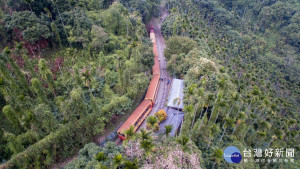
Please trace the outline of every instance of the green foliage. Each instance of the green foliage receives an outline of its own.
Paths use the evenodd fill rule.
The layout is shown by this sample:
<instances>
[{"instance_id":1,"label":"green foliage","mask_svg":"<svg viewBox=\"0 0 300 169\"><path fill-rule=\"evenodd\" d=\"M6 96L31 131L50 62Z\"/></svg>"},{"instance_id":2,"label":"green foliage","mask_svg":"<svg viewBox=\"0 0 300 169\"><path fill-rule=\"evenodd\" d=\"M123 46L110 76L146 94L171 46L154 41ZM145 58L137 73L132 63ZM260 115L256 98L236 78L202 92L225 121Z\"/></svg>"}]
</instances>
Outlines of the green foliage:
<instances>
[{"instance_id":1,"label":"green foliage","mask_svg":"<svg viewBox=\"0 0 300 169\"><path fill-rule=\"evenodd\" d=\"M180 53L186 54L197 46L197 43L193 40L187 37L171 36L166 42L167 48L165 50L165 57L170 60L172 55L177 55L182 54Z\"/></svg>"},{"instance_id":2,"label":"green foliage","mask_svg":"<svg viewBox=\"0 0 300 169\"><path fill-rule=\"evenodd\" d=\"M185 119L182 129L182 135L189 136L203 153L204 166L208 168L230 168L228 164L222 160L221 151L229 145L236 145L240 148L267 147L286 147L297 144L294 140L299 136L286 134L291 132L284 126L291 117L295 119L300 118L293 112L298 111L299 104L298 99L298 77L299 60L294 59L299 55L297 39L299 30L299 3L295 1L266 1L262 3L257 1L216 1L210 0L197 2L190 0L185 1L167 0L166 5L170 13L162 25L162 33L171 39L178 35L188 37L196 42L196 46L187 52L173 52L182 47L167 43L165 54L168 58L167 68L171 74L184 79L185 83ZM269 164L245 163L241 162L237 167L257 168L272 167L277 168L282 166L278 164ZM167 53L170 45L171 53ZM287 98L283 93L289 93Z\"/></svg>"},{"instance_id":3,"label":"green foliage","mask_svg":"<svg viewBox=\"0 0 300 169\"><path fill-rule=\"evenodd\" d=\"M153 16L157 18L158 17L160 12L159 10L160 6L159 6L161 1L159 0L147 0L143 1L135 0L120 0L121 3L131 11L137 11L142 15L143 19L144 22L148 21Z\"/></svg>"},{"instance_id":4,"label":"green foliage","mask_svg":"<svg viewBox=\"0 0 300 169\"><path fill-rule=\"evenodd\" d=\"M165 133L167 137L168 137L171 132L173 128L173 126L171 125L166 125L164 126L165 128Z\"/></svg>"},{"instance_id":5,"label":"green foliage","mask_svg":"<svg viewBox=\"0 0 300 169\"><path fill-rule=\"evenodd\" d=\"M5 19L6 27L8 29L14 29L16 28L22 31L22 35L26 41L32 42L32 43L37 41L41 38L49 39L52 35L50 31L50 22L47 20L45 15L41 15L41 18L37 17L34 13L27 11L23 11L21 12L16 12L11 16L8 15Z\"/></svg>"},{"instance_id":6,"label":"green foliage","mask_svg":"<svg viewBox=\"0 0 300 169\"><path fill-rule=\"evenodd\" d=\"M107 142L105 146L103 148L93 143L86 144L79 152L79 154L77 158L66 165L64 168L68 169L75 168L81 168L79 167L88 168L96 168L100 166L102 167L100 168L113 168L122 167L125 160L124 156L122 155L123 153L123 148L122 146L118 146L113 142Z\"/></svg>"},{"instance_id":7,"label":"green foliage","mask_svg":"<svg viewBox=\"0 0 300 169\"><path fill-rule=\"evenodd\" d=\"M155 128L155 126L158 121L158 119L154 116L149 116L147 119L147 128L154 130Z\"/></svg>"},{"instance_id":8,"label":"green foliage","mask_svg":"<svg viewBox=\"0 0 300 169\"><path fill-rule=\"evenodd\" d=\"M155 144L153 143L152 142L152 141L148 139L149 140L142 140L140 144L140 146L143 150L144 149L146 157L147 157L149 158L152 152L155 148Z\"/></svg>"},{"instance_id":9,"label":"green foliage","mask_svg":"<svg viewBox=\"0 0 300 169\"><path fill-rule=\"evenodd\" d=\"M154 64L151 44L140 14L127 9L120 3L112 5L112 0L90 1L66 1L62 0L48 1L37 0L31 1L8 0L6 5L1 5L0 16L0 34L3 51L0 55L0 88L1 108L5 111L1 114L0 122L3 129L0 133L1 161L9 160L12 154L18 157L23 153L28 154L28 148L37 145L39 149L36 156L30 154L24 159L25 163L30 160L34 162L24 165L30 168L44 168L61 161L73 154L95 134L100 134L106 124L129 111L133 103L142 97L149 82L148 73ZM63 139L68 135L71 144L67 144L64 140L57 146L66 145L58 151L54 148L44 147L39 143L48 136L52 136L59 140ZM88 125L92 131L86 133L86 139L76 140L83 133L77 133L70 129L73 125L76 130L81 132L79 125L88 116L94 116L94 122ZM96 163L93 161L86 166L92 166ZM17 159L11 159L13 164ZM153 4L158 4L158 2L149 2ZM48 151L42 152L42 148Z\"/></svg>"},{"instance_id":10,"label":"green foliage","mask_svg":"<svg viewBox=\"0 0 300 169\"><path fill-rule=\"evenodd\" d=\"M167 119L167 114L163 108L161 111L160 109L157 113L156 111L154 115L155 115L155 118L156 116L159 122L160 123L165 120Z\"/></svg>"},{"instance_id":11,"label":"green foliage","mask_svg":"<svg viewBox=\"0 0 300 169\"><path fill-rule=\"evenodd\" d=\"M53 132L33 145L29 147L24 151L11 158L5 165L9 168L32 168L40 166L41 167L48 167L51 163L59 161L61 158L65 158L75 154L74 148L80 148L80 145L86 144L87 142L91 141L95 133L96 129L100 122L98 120L94 120L98 118L96 114L90 114L85 117L77 122L77 126L70 123L60 127L56 132ZM72 138L72 142L70 142L70 138Z\"/></svg>"}]
</instances>

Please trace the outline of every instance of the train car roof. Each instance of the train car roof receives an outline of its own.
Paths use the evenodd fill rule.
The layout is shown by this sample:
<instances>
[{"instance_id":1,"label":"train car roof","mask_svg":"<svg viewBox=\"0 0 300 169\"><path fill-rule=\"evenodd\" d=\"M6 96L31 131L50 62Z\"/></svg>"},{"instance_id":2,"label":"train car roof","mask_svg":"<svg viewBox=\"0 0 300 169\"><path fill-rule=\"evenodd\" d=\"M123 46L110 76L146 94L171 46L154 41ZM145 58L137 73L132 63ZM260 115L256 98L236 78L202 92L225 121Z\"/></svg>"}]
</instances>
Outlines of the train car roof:
<instances>
[{"instance_id":1,"label":"train car roof","mask_svg":"<svg viewBox=\"0 0 300 169\"><path fill-rule=\"evenodd\" d=\"M123 124L118 130L118 132L120 131L122 132L124 130L128 130L132 124L133 126L134 124L139 117L145 109L147 109L148 106L151 105L151 101L147 100L143 100L139 105L133 112L130 116Z\"/></svg>"},{"instance_id":2,"label":"train car roof","mask_svg":"<svg viewBox=\"0 0 300 169\"><path fill-rule=\"evenodd\" d=\"M145 99L149 99L153 100L156 92L157 87L158 89L158 84L160 79L160 75L158 74L154 74L149 85L145 98Z\"/></svg>"},{"instance_id":3,"label":"train car roof","mask_svg":"<svg viewBox=\"0 0 300 169\"><path fill-rule=\"evenodd\" d=\"M153 51L154 57L158 57L158 53L156 45L153 45Z\"/></svg>"},{"instance_id":4,"label":"train car roof","mask_svg":"<svg viewBox=\"0 0 300 169\"><path fill-rule=\"evenodd\" d=\"M154 63L158 65L159 65L159 61L158 57L155 57L154 59Z\"/></svg>"}]
</instances>

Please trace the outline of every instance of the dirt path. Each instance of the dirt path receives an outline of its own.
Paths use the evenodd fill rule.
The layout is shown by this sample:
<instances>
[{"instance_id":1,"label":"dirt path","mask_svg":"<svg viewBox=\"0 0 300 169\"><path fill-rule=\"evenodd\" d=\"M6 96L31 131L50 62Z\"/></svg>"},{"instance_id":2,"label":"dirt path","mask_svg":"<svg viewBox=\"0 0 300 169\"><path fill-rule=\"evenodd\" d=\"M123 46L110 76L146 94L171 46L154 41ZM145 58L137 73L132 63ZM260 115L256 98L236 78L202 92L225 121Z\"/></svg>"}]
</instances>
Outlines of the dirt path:
<instances>
[{"instance_id":1,"label":"dirt path","mask_svg":"<svg viewBox=\"0 0 300 169\"><path fill-rule=\"evenodd\" d=\"M164 54L164 50L166 46L164 40L164 39L161 33L161 27L162 23L167 16L169 15L168 11L165 7L161 7L161 12L162 16L160 18L156 19L152 19L148 24L149 25L155 26L155 31L157 46L160 63L160 67L161 77L165 78L164 79L160 84L156 100L156 103L154 107L148 116L152 115L156 112L161 109L166 109L166 103L170 86L170 84L166 84L168 78L172 81L172 77L169 74L166 69L167 65L167 61L165 59ZM140 127L139 130L142 128L146 128L146 120L145 120Z\"/></svg>"}]
</instances>

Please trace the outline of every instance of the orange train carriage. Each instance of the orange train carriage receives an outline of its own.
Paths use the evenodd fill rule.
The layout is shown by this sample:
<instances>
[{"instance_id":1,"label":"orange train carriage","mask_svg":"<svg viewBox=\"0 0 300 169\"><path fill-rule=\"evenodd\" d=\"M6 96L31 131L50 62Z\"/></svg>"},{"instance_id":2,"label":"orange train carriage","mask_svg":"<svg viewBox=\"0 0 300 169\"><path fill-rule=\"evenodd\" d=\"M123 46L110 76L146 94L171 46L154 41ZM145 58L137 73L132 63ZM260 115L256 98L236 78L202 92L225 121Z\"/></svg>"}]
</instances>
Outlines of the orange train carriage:
<instances>
[{"instance_id":1,"label":"orange train carriage","mask_svg":"<svg viewBox=\"0 0 300 169\"><path fill-rule=\"evenodd\" d=\"M142 123L152 109L152 102L148 100L144 100L134 111L131 115L117 131L117 133L120 139L124 140L126 137L124 132L129 129L131 125L134 126L134 133Z\"/></svg>"},{"instance_id":2,"label":"orange train carriage","mask_svg":"<svg viewBox=\"0 0 300 169\"><path fill-rule=\"evenodd\" d=\"M148 88L145 98L146 100L150 100L152 103L154 105L156 98L159 86L160 80L160 75L158 74L154 74Z\"/></svg>"},{"instance_id":3,"label":"orange train carriage","mask_svg":"<svg viewBox=\"0 0 300 169\"><path fill-rule=\"evenodd\" d=\"M150 32L150 38L153 44L153 48L154 60L155 63L152 69L153 76L151 80L144 100L143 101L135 110L131 115L123 124L117 131L117 133L120 139L124 140L126 137L124 132L130 128L130 126L134 126L134 132L135 132L145 119L148 115L152 109L154 105L158 91L159 86L160 82L160 70L158 54L157 49L155 36L154 27L151 27Z\"/></svg>"}]
</instances>

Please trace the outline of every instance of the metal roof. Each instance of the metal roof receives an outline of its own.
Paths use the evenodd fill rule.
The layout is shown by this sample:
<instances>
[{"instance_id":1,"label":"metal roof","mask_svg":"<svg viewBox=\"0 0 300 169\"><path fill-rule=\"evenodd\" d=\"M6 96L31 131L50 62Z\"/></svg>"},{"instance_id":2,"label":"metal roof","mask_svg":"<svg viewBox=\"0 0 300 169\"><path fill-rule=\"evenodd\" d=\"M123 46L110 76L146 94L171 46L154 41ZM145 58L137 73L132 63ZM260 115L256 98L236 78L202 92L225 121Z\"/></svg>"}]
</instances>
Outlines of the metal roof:
<instances>
[{"instance_id":1,"label":"metal roof","mask_svg":"<svg viewBox=\"0 0 300 169\"><path fill-rule=\"evenodd\" d=\"M184 113L180 111L170 108L171 109L166 108L167 115L167 119L166 120L161 122L160 125L160 129L158 133L161 134L165 133L165 125L172 125L173 127L172 132L171 130L170 136L175 136L176 132L180 130L180 125L182 122L184 117Z\"/></svg>"},{"instance_id":2,"label":"metal roof","mask_svg":"<svg viewBox=\"0 0 300 169\"><path fill-rule=\"evenodd\" d=\"M183 109L183 99L184 95L183 91L184 85L184 81L180 79L173 79L171 86L171 88L169 94L167 106L171 108L178 109ZM174 105L174 100L178 100L176 102Z\"/></svg>"}]
</instances>

